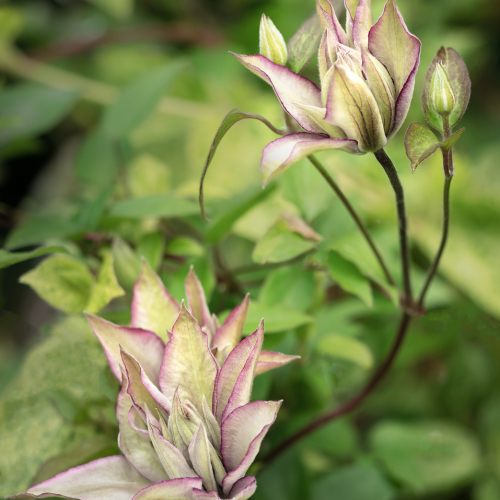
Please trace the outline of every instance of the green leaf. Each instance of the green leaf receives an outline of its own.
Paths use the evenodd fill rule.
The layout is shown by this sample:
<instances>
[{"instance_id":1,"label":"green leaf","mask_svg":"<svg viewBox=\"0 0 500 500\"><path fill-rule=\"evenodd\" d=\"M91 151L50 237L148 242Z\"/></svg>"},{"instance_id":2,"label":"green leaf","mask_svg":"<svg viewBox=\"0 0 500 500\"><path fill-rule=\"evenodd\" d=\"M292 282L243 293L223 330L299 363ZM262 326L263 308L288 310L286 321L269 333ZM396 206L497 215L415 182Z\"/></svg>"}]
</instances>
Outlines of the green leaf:
<instances>
[{"instance_id":1,"label":"green leaf","mask_svg":"<svg viewBox=\"0 0 500 500\"><path fill-rule=\"evenodd\" d=\"M24 21L24 17L22 11L10 6L4 5L0 7L0 40L4 43L13 41L22 32Z\"/></svg>"},{"instance_id":2,"label":"green leaf","mask_svg":"<svg viewBox=\"0 0 500 500\"><path fill-rule=\"evenodd\" d=\"M206 233L207 240L212 243L217 243L228 233L235 222L256 205L268 197L277 188L273 186L269 189L263 190L259 188L251 188L240 194L226 203L224 203L224 208L218 212L216 217L211 221Z\"/></svg>"},{"instance_id":3,"label":"green leaf","mask_svg":"<svg viewBox=\"0 0 500 500\"><path fill-rule=\"evenodd\" d=\"M162 234L159 232L145 234L138 242L136 253L139 257L144 257L154 270L158 270L163 257L164 245L164 240Z\"/></svg>"},{"instance_id":4,"label":"green leaf","mask_svg":"<svg viewBox=\"0 0 500 500\"><path fill-rule=\"evenodd\" d=\"M266 119L260 115L245 113L237 109L236 109L229 112L227 116L224 119L217 132L210 149L202 174L200 182L199 201L202 215L204 219L208 220L205 212L203 192L204 181L209 167L212 160L219 145L225 135L233 125L243 119L256 119L262 122L270 129L277 134L281 135L284 133L275 127Z\"/></svg>"},{"instance_id":5,"label":"green leaf","mask_svg":"<svg viewBox=\"0 0 500 500\"><path fill-rule=\"evenodd\" d=\"M75 168L77 177L81 180L99 186L107 186L115 179L118 171L119 163L117 153L117 145L107 137L98 132L94 132L85 138L78 152L75 162Z\"/></svg>"},{"instance_id":6,"label":"green leaf","mask_svg":"<svg viewBox=\"0 0 500 500\"><path fill-rule=\"evenodd\" d=\"M85 310L91 313L95 313L99 311L115 298L124 295L125 291L119 286L114 270L113 255L108 251L103 254L103 261L95 284L92 289L89 301L85 308Z\"/></svg>"},{"instance_id":7,"label":"green leaf","mask_svg":"<svg viewBox=\"0 0 500 500\"><path fill-rule=\"evenodd\" d=\"M284 221L280 219L266 234L256 245L252 254L252 259L259 264L282 262L287 261L304 254L314 249L317 245L317 241L308 240L296 233L292 231Z\"/></svg>"},{"instance_id":8,"label":"green leaf","mask_svg":"<svg viewBox=\"0 0 500 500\"><path fill-rule=\"evenodd\" d=\"M52 129L71 111L78 98L78 92L64 91L31 83L13 86L0 92L0 122L2 126L0 130L0 147L16 139L39 135Z\"/></svg>"},{"instance_id":9,"label":"green leaf","mask_svg":"<svg viewBox=\"0 0 500 500\"><path fill-rule=\"evenodd\" d=\"M385 479L378 469L368 465L356 464L339 468L325 477L315 483L313 489L312 500L329 500L333 498L336 500L389 500L395 498L395 493L392 487Z\"/></svg>"},{"instance_id":10,"label":"green leaf","mask_svg":"<svg viewBox=\"0 0 500 500\"><path fill-rule=\"evenodd\" d=\"M297 310L277 305L272 306L251 300L249 310L243 331L244 335L254 333L263 317L265 320L264 328L266 333L273 333L293 329L312 322L314 318Z\"/></svg>"},{"instance_id":11,"label":"green leaf","mask_svg":"<svg viewBox=\"0 0 500 500\"><path fill-rule=\"evenodd\" d=\"M296 309L302 311L306 311L311 305L314 297L315 287L314 274L312 270L303 268L305 267L300 263L278 269L269 273L259 293L259 302L272 306L280 304L291 309Z\"/></svg>"},{"instance_id":12,"label":"green leaf","mask_svg":"<svg viewBox=\"0 0 500 500\"><path fill-rule=\"evenodd\" d=\"M5 248L12 249L43 243L51 239L62 238L73 234L79 230L77 226L71 222L52 215L30 215L22 222L20 226L13 230L9 235L5 244Z\"/></svg>"},{"instance_id":13,"label":"green leaf","mask_svg":"<svg viewBox=\"0 0 500 500\"><path fill-rule=\"evenodd\" d=\"M36 291L39 296L51 305L56 308L66 312L79 312L83 311L89 300L93 283L93 278L86 266L80 261L67 255L55 255L46 259L34 269L21 276L20 282L29 285Z\"/></svg>"},{"instance_id":14,"label":"green leaf","mask_svg":"<svg viewBox=\"0 0 500 500\"><path fill-rule=\"evenodd\" d=\"M131 194L135 197L139 197L169 192L170 186L170 171L166 165L155 157L149 154L143 154L133 160L128 169L127 181Z\"/></svg>"},{"instance_id":15,"label":"green leaf","mask_svg":"<svg viewBox=\"0 0 500 500\"><path fill-rule=\"evenodd\" d=\"M440 148L440 143L432 131L424 125L414 121L408 128L405 137L405 148L407 157L410 159L412 172L414 172L420 163L434 154Z\"/></svg>"},{"instance_id":16,"label":"green leaf","mask_svg":"<svg viewBox=\"0 0 500 500\"><path fill-rule=\"evenodd\" d=\"M372 448L377 458L381 460L390 475L397 481L402 483L415 493L428 495L440 492L469 483L479 471L481 467L479 446L474 437L467 430L452 423L441 421L429 421L410 424L405 423L387 422L381 423L371 430L370 440Z\"/></svg>"},{"instance_id":17,"label":"green leaf","mask_svg":"<svg viewBox=\"0 0 500 500\"><path fill-rule=\"evenodd\" d=\"M98 228L101 217L103 215L105 208L114 188L113 187L106 189L106 190L86 204L85 204L76 218L79 228L83 231L93 231Z\"/></svg>"},{"instance_id":18,"label":"green leaf","mask_svg":"<svg viewBox=\"0 0 500 500\"><path fill-rule=\"evenodd\" d=\"M113 400L106 399L102 392L111 389L106 378L107 362L98 340L92 333L83 315L67 317L50 330L49 335L28 352L19 373L2 394L0 405L0 440L2 452L0 456L0 497L26 490L42 465L49 459L68 453L79 443L92 439L97 433L93 426L86 425L80 418L90 411L96 411L102 427L114 432L113 421L103 420L116 402L116 388L112 389ZM54 400L56 392L78 403L79 426L67 420Z\"/></svg>"},{"instance_id":19,"label":"green leaf","mask_svg":"<svg viewBox=\"0 0 500 500\"><path fill-rule=\"evenodd\" d=\"M358 230L348 232L336 239L329 247L334 250L344 258L356 265L361 274L366 277L371 279L382 287L388 293L395 305L399 305L399 294L397 288L388 283L379 263L372 250L366 240Z\"/></svg>"},{"instance_id":20,"label":"green leaf","mask_svg":"<svg viewBox=\"0 0 500 500\"><path fill-rule=\"evenodd\" d=\"M128 199L119 202L114 205L110 212L112 216L131 218L162 217L166 218L181 217L197 214L199 210L197 204L189 200L180 198L176 198L170 195L151 195L146 197Z\"/></svg>"},{"instance_id":21,"label":"green leaf","mask_svg":"<svg viewBox=\"0 0 500 500\"><path fill-rule=\"evenodd\" d=\"M0 269L13 265L17 263L41 256L52 253L67 253L66 249L62 247L52 246L54 247L42 247L37 249L30 252L21 252L13 253L0 249Z\"/></svg>"},{"instance_id":22,"label":"green leaf","mask_svg":"<svg viewBox=\"0 0 500 500\"><path fill-rule=\"evenodd\" d=\"M113 241L112 246L112 251L114 259L114 268L119 282L126 290L131 290L140 274L142 265L139 257L134 252L127 243L117 236Z\"/></svg>"},{"instance_id":23,"label":"green leaf","mask_svg":"<svg viewBox=\"0 0 500 500\"><path fill-rule=\"evenodd\" d=\"M373 356L370 350L366 344L354 338L341 335L329 334L321 338L315 349L320 353L334 358L338 358L353 362L354 363L367 370L373 366Z\"/></svg>"},{"instance_id":24,"label":"green leaf","mask_svg":"<svg viewBox=\"0 0 500 500\"><path fill-rule=\"evenodd\" d=\"M364 277L353 263L347 260L338 253L334 251L331 251L328 256L326 264L330 274L340 287L346 291L355 295L363 301L368 307L372 307L373 303L373 298L371 288L368 280Z\"/></svg>"},{"instance_id":25,"label":"green leaf","mask_svg":"<svg viewBox=\"0 0 500 500\"><path fill-rule=\"evenodd\" d=\"M465 128L462 128L457 131L451 136L446 140L441 143L441 147L444 151L448 151L453 147L460 137L465 130Z\"/></svg>"},{"instance_id":26,"label":"green leaf","mask_svg":"<svg viewBox=\"0 0 500 500\"><path fill-rule=\"evenodd\" d=\"M305 21L296 33L292 37L287 44L288 56L288 64L291 70L296 73L300 73L307 65L311 59L316 53L318 49L320 39L322 35L322 30L318 15L315 12L309 19Z\"/></svg>"},{"instance_id":27,"label":"green leaf","mask_svg":"<svg viewBox=\"0 0 500 500\"><path fill-rule=\"evenodd\" d=\"M178 255L192 257L198 257L204 255L204 249L202 245L193 239L187 237L179 236L181 237L174 238L167 243L166 250L167 253L173 255Z\"/></svg>"},{"instance_id":28,"label":"green leaf","mask_svg":"<svg viewBox=\"0 0 500 500\"><path fill-rule=\"evenodd\" d=\"M89 0L94 4L101 8L104 11L119 20L128 19L133 12L134 0Z\"/></svg>"},{"instance_id":29,"label":"green leaf","mask_svg":"<svg viewBox=\"0 0 500 500\"><path fill-rule=\"evenodd\" d=\"M332 421L313 432L305 438L304 443L327 455L337 458L350 458L358 452L358 437L355 427L348 418L343 418Z\"/></svg>"},{"instance_id":30,"label":"green leaf","mask_svg":"<svg viewBox=\"0 0 500 500\"><path fill-rule=\"evenodd\" d=\"M111 138L121 138L125 137L143 122L154 110L161 98L168 90L181 70L185 67L185 61L176 61L154 69L135 80L121 92L116 101L105 110L102 122L102 131Z\"/></svg>"}]
</instances>

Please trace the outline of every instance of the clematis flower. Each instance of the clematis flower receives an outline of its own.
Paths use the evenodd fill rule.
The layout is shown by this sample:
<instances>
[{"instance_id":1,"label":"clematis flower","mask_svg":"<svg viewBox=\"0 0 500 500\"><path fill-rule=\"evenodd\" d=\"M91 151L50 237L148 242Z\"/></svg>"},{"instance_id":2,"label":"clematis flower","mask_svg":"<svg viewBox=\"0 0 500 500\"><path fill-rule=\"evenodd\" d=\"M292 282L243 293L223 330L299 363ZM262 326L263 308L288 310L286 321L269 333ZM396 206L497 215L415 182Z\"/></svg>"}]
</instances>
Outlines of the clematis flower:
<instances>
[{"instance_id":1,"label":"clematis flower","mask_svg":"<svg viewBox=\"0 0 500 500\"><path fill-rule=\"evenodd\" d=\"M248 298L230 314L221 327L209 312L201 284L192 269L185 281L189 310L171 297L154 271L144 261L142 273L134 287L131 327L119 326L93 315L87 315L93 331L102 344L111 369L121 384L116 411L120 430L118 442L123 455L102 458L62 473L11 498L41 498L53 496L86 500L212 500L224 499L246 500L256 491L255 477L245 475L260 449L261 443L278 412L281 402L250 401L253 382L255 375L289 362L296 357L262 351L264 328L263 320L253 334L240 341L243 326L248 308Z\"/></svg>"},{"instance_id":2,"label":"clematis flower","mask_svg":"<svg viewBox=\"0 0 500 500\"><path fill-rule=\"evenodd\" d=\"M407 114L413 93L416 73L419 63L421 43L407 28L394 0L388 0L380 19L373 25L371 10L371 0L345 0L347 21L346 30L341 27L331 3L327 0L317 0L317 10L323 31L318 56L320 89L315 83L285 67L273 62L263 55L245 55L233 54L241 63L272 86L285 112L294 118L303 131L288 134L272 142L264 148L261 163L264 185L300 159L315 152L328 149L339 149L352 154L363 154L381 149L400 128Z\"/></svg>"}]
</instances>

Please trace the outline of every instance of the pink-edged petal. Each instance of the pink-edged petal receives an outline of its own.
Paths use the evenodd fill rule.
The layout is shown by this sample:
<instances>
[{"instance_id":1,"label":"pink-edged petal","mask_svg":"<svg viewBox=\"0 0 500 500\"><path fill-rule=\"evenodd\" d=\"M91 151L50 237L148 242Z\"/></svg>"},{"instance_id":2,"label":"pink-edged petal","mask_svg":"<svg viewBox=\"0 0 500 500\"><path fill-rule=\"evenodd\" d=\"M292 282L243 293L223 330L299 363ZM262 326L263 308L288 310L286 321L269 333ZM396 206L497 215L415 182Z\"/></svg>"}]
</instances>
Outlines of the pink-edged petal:
<instances>
[{"instance_id":1,"label":"pink-edged petal","mask_svg":"<svg viewBox=\"0 0 500 500\"><path fill-rule=\"evenodd\" d=\"M133 500L193 500L193 495L192 491L194 488L198 489L202 487L202 482L201 478L180 478L160 482L152 485L138 492L133 498Z\"/></svg>"},{"instance_id":2,"label":"pink-edged petal","mask_svg":"<svg viewBox=\"0 0 500 500\"><path fill-rule=\"evenodd\" d=\"M135 410L138 415L138 410L133 405L130 397L127 391L128 387L126 375L124 375L125 380L122 386L118 397L116 414L119 425L119 430L118 443L121 450L130 463L144 476L153 482L162 481L168 479L168 477L162 466L156 453L152 447L149 435L145 436L143 432L136 431L131 425L129 421L129 414ZM133 422L136 427L140 427L146 429L140 421L134 418Z\"/></svg>"},{"instance_id":3,"label":"pink-edged petal","mask_svg":"<svg viewBox=\"0 0 500 500\"><path fill-rule=\"evenodd\" d=\"M272 402L256 401L235 409L225 420L222 425L222 437L221 452L224 465L228 473L223 481L223 491L227 495L238 480L243 477L259 452L261 443L270 427L276 418L281 402Z\"/></svg>"},{"instance_id":4,"label":"pink-edged petal","mask_svg":"<svg viewBox=\"0 0 500 500\"><path fill-rule=\"evenodd\" d=\"M233 486L229 493L228 498L232 500L246 500L252 496L255 493L257 485L255 477L251 476L245 476L238 480Z\"/></svg>"},{"instance_id":5,"label":"pink-edged petal","mask_svg":"<svg viewBox=\"0 0 500 500\"><path fill-rule=\"evenodd\" d=\"M333 36L335 37L335 41L347 45L348 43L347 36L344 30L339 22L334 9L330 1L328 0L317 0L317 10L323 30L327 29L332 31Z\"/></svg>"},{"instance_id":6,"label":"pink-edged petal","mask_svg":"<svg viewBox=\"0 0 500 500\"><path fill-rule=\"evenodd\" d=\"M256 372L256 376L271 370L285 365L297 359L300 359L300 356L288 355L277 352L269 351L261 351L258 362Z\"/></svg>"},{"instance_id":7,"label":"pink-edged petal","mask_svg":"<svg viewBox=\"0 0 500 500\"><path fill-rule=\"evenodd\" d=\"M37 485L31 487L24 493L16 495L10 498L42 498L54 496L84 500L131 500L137 492L151 484L147 479L140 475L138 471L129 463L125 457L119 455L99 459L84 465L73 468Z\"/></svg>"},{"instance_id":8,"label":"pink-edged petal","mask_svg":"<svg viewBox=\"0 0 500 500\"><path fill-rule=\"evenodd\" d=\"M345 64L339 59L335 65L328 95L327 110L325 121L342 128L349 138L356 140L360 151L364 153L377 150L385 146L387 142L382 119L376 100L364 79L356 74Z\"/></svg>"},{"instance_id":9,"label":"pink-edged petal","mask_svg":"<svg viewBox=\"0 0 500 500\"><path fill-rule=\"evenodd\" d=\"M121 381L121 374L120 365L121 361L120 346L131 355L138 360L149 379L155 382L158 380L160 368L162 363L164 347L164 343L155 333L142 329L119 326L91 314L87 314L87 318L94 333L102 344L111 369L117 378Z\"/></svg>"},{"instance_id":10,"label":"pink-edged petal","mask_svg":"<svg viewBox=\"0 0 500 500\"><path fill-rule=\"evenodd\" d=\"M122 361L126 371L128 380L128 393L132 399L133 403L142 410L143 416L146 406L152 411L156 406L162 408L165 412L169 413L171 409L171 403L151 381L144 372L141 366L135 358L122 349L121 352Z\"/></svg>"},{"instance_id":11,"label":"pink-edged petal","mask_svg":"<svg viewBox=\"0 0 500 500\"><path fill-rule=\"evenodd\" d=\"M248 293L243 302L230 313L220 328L218 328L212 342L212 347L222 348L227 345L231 345L231 350L236 346L241 339L243 329L247 315L250 299Z\"/></svg>"},{"instance_id":12,"label":"pink-edged petal","mask_svg":"<svg viewBox=\"0 0 500 500\"><path fill-rule=\"evenodd\" d=\"M217 490L217 484L214 476L214 472L211 463L210 446L207 434L204 426L201 422L189 445L188 449L190 459L194 469L196 472L203 480L203 485L207 491Z\"/></svg>"},{"instance_id":13,"label":"pink-edged petal","mask_svg":"<svg viewBox=\"0 0 500 500\"><path fill-rule=\"evenodd\" d=\"M197 474L191 468L185 459L181 451L161 435L161 431L157 426L155 421L150 411L146 408L146 415L148 428L151 442L166 473L169 479L186 478L198 478Z\"/></svg>"},{"instance_id":14,"label":"pink-edged petal","mask_svg":"<svg viewBox=\"0 0 500 500\"><path fill-rule=\"evenodd\" d=\"M167 344L163 361L160 372L160 387L164 395L172 402L177 387L181 401L190 400L201 415L203 411L202 399L204 395L210 407L212 403L212 395L215 381L219 368L217 363L209 347L207 334L202 331L198 323L189 313L183 302L179 317L173 327L171 340Z\"/></svg>"},{"instance_id":15,"label":"pink-edged petal","mask_svg":"<svg viewBox=\"0 0 500 500\"><path fill-rule=\"evenodd\" d=\"M315 84L306 78L293 72L284 66L279 65L272 62L264 56L258 55L241 55L232 53L242 64L255 74L263 79L272 86L285 111L293 117L299 124L303 128L311 132L321 132L317 128L315 121L311 119L307 113L296 105L296 103L312 106L321 107L321 91Z\"/></svg>"},{"instance_id":16,"label":"pink-edged petal","mask_svg":"<svg viewBox=\"0 0 500 500\"><path fill-rule=\"evenodd\" d=\"M359 3L356 9L352 29L352 36L354 45L358 44L361 48L368 49L368 34L372 26L373 22L371 10L371 0L359 0Z\"/></svg>"},{"instance_id":17,"label":"pink-edged petal","mask_svg":"<svg viewBox=\"0 0 500 500\"><path fill-rule=\"evenodd\" d=\"M209 310L203 288L199 280L194 271L193 267L191 265L185 284L186 295L188 302L190 313L207 332L211 339L215 333L216 327L214 320Z\"/></svg>"},{"instance_id":18,"label":"pink-edged petal","mask_svg":"<svg viewBox=\"0 0 500 500\"><path fill-rule=\"evenodd\" d=\"M327 138L323 135L303 133L297 133L284 136L273 141L264 148L260 167L263 177L263 186L265 186L272 180L302 158L319 151L330 149L339 149L354 154L359 153L356 140L346 139L335 139Z\"/></svg>"},{"instance_id":19,"label":"pink-edged petal","mask_svg":"<svg viewBox=\"0 0 500 500\"><path fill-rule=\"evenodd\" d=\"M256 368L264 337L264 323L262 320L257 330L238 344L231 352L222 367L215 381L214 395L213 400L213 413L219 424L221 423L227 410L229 412L236 407L244 405L249 402ZM231 405L228 404L232 398Z\"/></svg>"},{"instance_id":20,"label":"pink-edged petal","mask_svg":"<svg viewBox=\"0 0 500 500\"><path fill-rule=\"evenodd\" d=\"M216 491L212 491L208 492L204 490L200 489L194 489L193 492L193 499L196 500L220 500L218 495Z\"/></svg>"},{"instance_id":21,"label":"pink-edged petal","mask_svg":"<svg viewBox=\"0 0 500 500\"><path fill-rule=\"evenodd\" d=\"M395 123L391 135L400 128L407 114L413 93L415 82L415 76L419 65L421 45L419 39L410 33L394 0L388 0L381 16L377 22L371 29L369 33L369 50L387 69L394 82L396 97L396 110Z\"/></svg>"},{"instance_id":22,"label":"pink-edged petal","mask_svg":"<svg viewBox=\"0 0 500 500\"><path fill-rule=\"evenodd\" d=\"M164 342L168 341L167 330L170 331L180 311L180 306L168 292L159 277L150 266L147 261L143 258L142 270L140 275L134 286L131 310L131 326L155 332Z\"/></svg>"},{"instance_id":23,"label":"pink-edged petal","mask_svg":"<svg viewBox=\"0 0 500 500\"><path fill-rule=\"evenodd\" d=\"M128 422L131 428L147 437L148 442L149 440L149 433L144 423L144 420L136 406L132 405L128 413Z\"/></svg>"}]
</instances>

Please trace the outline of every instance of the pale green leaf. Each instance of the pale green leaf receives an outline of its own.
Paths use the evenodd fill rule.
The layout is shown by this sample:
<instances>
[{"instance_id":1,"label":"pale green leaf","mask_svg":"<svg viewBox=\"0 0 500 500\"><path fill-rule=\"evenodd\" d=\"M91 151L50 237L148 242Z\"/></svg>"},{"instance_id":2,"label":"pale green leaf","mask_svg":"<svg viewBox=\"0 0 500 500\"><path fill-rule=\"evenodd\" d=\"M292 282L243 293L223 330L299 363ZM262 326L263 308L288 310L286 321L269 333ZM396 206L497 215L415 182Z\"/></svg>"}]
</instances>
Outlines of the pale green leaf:
<instances>
[{"instance_id":1,"label":"pale green leaf","mask_svg":"<svg viewBox=\"0 0 500 500\"><path fill-rule=\"evenodd\" d=\"M166 164L165 164L155 157L149 154L142 154L133 160L128 167L127 180L131 194L135 197L142 197L157 194L163 194L169 191L171 186L170 177L170 171Z\"/></svg>"},{"instance_id":2,"label":"pale green leaf","mask_svg":"<svg viewBox=\"0 0 500 500\"><path fill-rule=\"evenodd\" d=\"M79 227L68 221L52 215L30 215L15 229L10 233L5 244L5 248L13 249L43 243L50 239L61 238L68 236L78 231Z\"/></svg>"},{"instance_id":3,"label":"pale green leaf","mask_svg":"<svg viewBox=\"0 0 500 500\"><path fill-rule=\"evenodd\" d=\"M395 498L395 492L393 488L384 477L379 470L370 465L358 464L339 467L333 472L322 478L315 484L313 489L312 500L330 500L334 498L338 500L390 500Z\"/></svg>"},{"instance_id":4,"label":"pale green leaf","mask_svg":"<svg viewBox=\"0 0 500 500\"><path fill-rule=\"evenodd\" d=\"M2 126L0 130L0 146L16 139L37 135L48 131L57 125L72 109L78 98L78 92L70 91L65 91L36 84L24 83L0 91L0 122Z\"/></svg>"},{"instance_id":5,"label":"pale green leaf","mask_svg":"<svg viewBox=\"0 0 500 500\"><path fill-rule=\"evenodd\" d=\"M86 307L86 312L95 313L99 311L104 307L112 300L125 294L125 292L120 286L115 275L113 261L113 256L111 252L106 251L103 256L103 261L96 282L93 287L91 292L90 299Z\"/></svg>"},{"instance_id":6,"label":"pale green leaf","mask_svg":"<svg viewBox=\"0 0 500 500\"><path fill-rule=\"evenodd\" d=\"M413 173L420 163L434 154L440 148L440 142L429 128L422 124L416 122L409 125L405 138L405 144L406 154L411 163L411 169Z\"/></svg>"},{"instance_id":7,"label":"pale green leaf","mask_svg":"<svg viewBox=\"0 0 500 500\"><path fill-rule=\"evenodd\" d=\"M288 56L288 64L291 70L296 73L300 73L309 62L312 57L316 54L322 33L321 24L316 13L303 23L299 29L292 37L287 44Z\"/></svg>"},{"instance_id":8,"label":"pale green leaf","mask_svg":"<svg viewBox=\"0 0 500 500\"><path fill-rule=\"evenodd\" d=\"M141 269L141 262L139 257L134 252L127 243L120 238L116 237L113 241L112 247L112 251L114 259L114 265L116 276L119 282L125 289L129 290L133 288L135 282L139 276Z\"/></svg>"},{"instance_id":9,"label":"pale green leaf","mask_svg":"<svg viewBox=\"0 0 500 500\"><path fill-rule=\"evenodd\" d=\"M426 494L437 493L471 482L480 470L481 466L479 445L472 434L467 430L451 422L437 421L427 421L416 423L407 423L385 422L379 424L371 431L370 440L372 448L377 458L381 460L390 475L397 481L402 483L414 493Z\"/></svg>"},{"instance_id":10,"label":"pale green leaf","mask_svg":"<svg viewBox=\"0 0 500 500\"><path fill-rule=\"evenodd\" d=\"M171 218L176 217L182 217L199 213L198 205L190 200L174 197L170 195L161 195L157 194L139 198L134 198L121 201L115 204L111 210L110 214L117 217L134 218L157 217Z\"/></svg>"},{"instance_id":11,"label":"pale green leaf","mask_svg":"<svg viewBox=\"0 0 500 500\"><path fill-rule=\"evenodd\" d=\"M47 302L52 306L66 312L81 312L88 304L93 283L93 279L87 267L80 261L68 255L55 255L46 259L34 269L21 276L20 282L31 286L43 300Z\"/></svg>"},{"instance_id":12,"label":"pale green leaf","mask_svg":"<svg viewBox=\"0 0 500 500\"><path fill-rule=\"evenodd\" d=\"M111 138L120 138L125 137L143 122L154 110L161 98L168 90L181 70L186 64L182 61L177 61L156 68L141 76L122 91L115 102L106 109L102 122L102 131Z\"/></svg>"},{"instance_id":13,"label":"pale green leaf","mask_svg":"<svg viewBox=\"0 0 500 500\"><path fill-rule=\"evenodd\" d=\"M94 132L86 137L81 145L75 160L75 169L77 177L81 180L99 186L107 186L116 178L119 166L118 153L118 145L108 138L98 132Z\"/></svg>"},{"instance_id":14,"label":"pale green leaf","mask_svg":"<svg viewBox=\"0 0 500 500\"><path fill-rule=\"evenodd\" d=\"M364 277L353 263L347 260L338 253L334 251L329 253L326 264L329 271L332 277L342 289L359 297L367 306L371 307L373 304L373 298L371 288L368 280Z\"/></svg>"},{"instance_id":15,"label":"pale green leaf","mask_svg":"<svg viewBox=\"0 0 500 500\"><path fill-rule=\"evenodd\" d=\"M289 228L285 221L279 220L256 245L252 254L252 259L259 264L282 262L287 261L304 254L312 250L317 246L317 242L306 239Z\"/></svg>"},{"instance_id":16,"label":"pale green leaf","mask_svg":"<svg viewBox=\"0 0 500 500\"><path fill-rule=\"evenodd\" d=\"M373 364L373 356L367 345L359 340L354 338L341 335L331 334L322 337L315 349L320 353L332 357L350 361L367 370L371 368Z\"/></svg>"},{"instance_id":17,"label":"pale green leaf","mask_svg":"<svg viewBox=\"0 0 500 500\"><path fill-rule=\"evenodd\" d=\"M164 240L162 234L158 231L153 233L149 233L143 236L138 242L136 252L137 255L145 258L153 269L158 270L159 267L162 261L164 249Z\"/></svg>"},{"instance_id":18,"label":"pale green leaf","mask_svg":"<svg viewBox=\"0 0 500 500\"><path fill-rule=\"evenodd\" d=\"M14 253L10 252L0 249L0 269L6 267L13 265L17 263L41 256L52 253L67 253L66 249L62 247L52 246L54 247L44 247L28 252L20 252Z\"/></svg>"}]
</instances>

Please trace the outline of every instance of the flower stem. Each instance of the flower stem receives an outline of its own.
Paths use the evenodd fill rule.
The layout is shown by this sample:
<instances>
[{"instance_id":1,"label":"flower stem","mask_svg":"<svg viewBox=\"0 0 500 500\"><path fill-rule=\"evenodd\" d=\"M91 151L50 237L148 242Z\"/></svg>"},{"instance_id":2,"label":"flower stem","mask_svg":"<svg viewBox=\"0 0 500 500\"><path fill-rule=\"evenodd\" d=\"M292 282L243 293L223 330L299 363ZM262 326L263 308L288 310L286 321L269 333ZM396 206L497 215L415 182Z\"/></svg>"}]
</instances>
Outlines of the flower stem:
<instances>
[{"instance_id":1,"label":"flower stem","mask_svg":"<svg viewBox=\"0 0 500 500\"><path fill-rule=\"evenodd\" d=\"M380 149L373 154L384 169L393 188L396 198L397 210L399 225L399 235L402 267L402 271L404 286L404 306L411 307L413 298L412 293L410 273L410 257L407 233L407 225L403 187L400 181L396 168L384 149Z\"/></svg>"},{"instance_id":2,"label":"flower stem","mask_svg":"<svg viewBox=\"0 0 500 500\"><path fill-rule=\"evenodd\" d=\"M268 454L264 461L267 464L274 460L275 458L298 441L307 435L333 420L342 416L350 412L360 405L374 390L389 370L399 351L405 339L412 316L405 312L401 318L396 336L390 351L385 359L361 391L355 396L346 402L321 416L311 422L284 441Z\"/></svg>"},{"instance_id":3,"label":"flower stem","mask_svg":"<svg viewBox=\"0 0 500 500\"><path fill-rule=\"evenodd\" d=\"M309 161L313 164L333 190L337 195L348 211L357 225L373 252L387 280L391 285L395 286L395 282L390 272L387 267L381 254L363 222L361 220L355 210L338 185L328 173L324 167L313 155L308 156Z\"/></svg>"}]
</instances>

